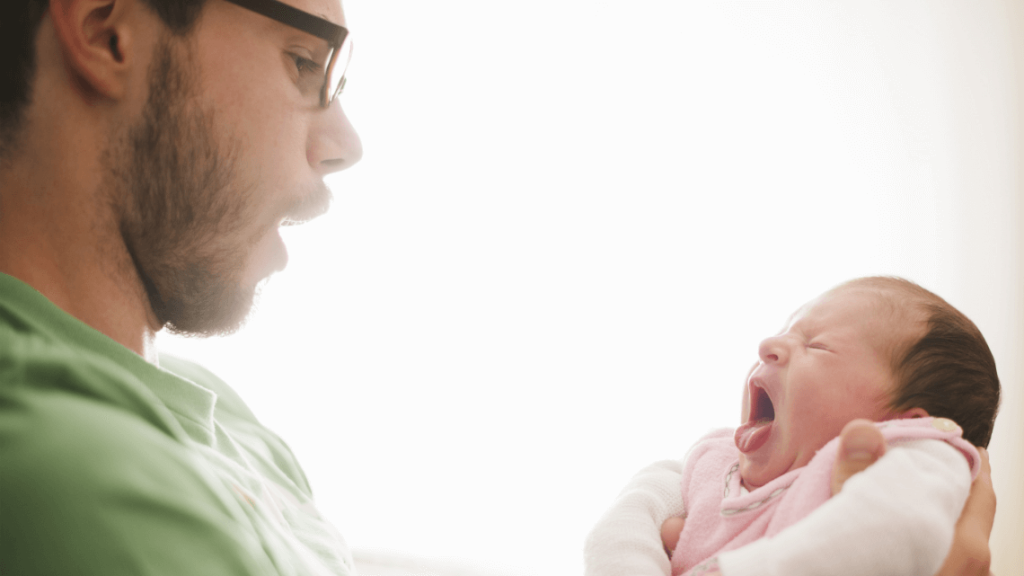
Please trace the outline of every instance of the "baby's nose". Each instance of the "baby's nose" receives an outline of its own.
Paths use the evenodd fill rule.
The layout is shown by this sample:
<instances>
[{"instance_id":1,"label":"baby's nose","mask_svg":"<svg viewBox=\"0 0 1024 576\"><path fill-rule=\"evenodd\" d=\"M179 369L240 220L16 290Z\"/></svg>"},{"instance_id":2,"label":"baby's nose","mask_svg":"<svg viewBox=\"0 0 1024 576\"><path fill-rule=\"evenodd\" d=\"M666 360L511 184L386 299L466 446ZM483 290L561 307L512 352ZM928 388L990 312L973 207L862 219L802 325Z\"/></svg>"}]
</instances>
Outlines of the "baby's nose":
<instances>
[{"instance_id":1,"label":"baby's nose","mask_svg":"<svg viewBox=\"0 0 1024 576\"><path fill-rule=\"evenodd\" d=\"M778 363L784 363L788 358L788 351L785 344L785 340L779 336L774 336L766 339L761 342L759 348L759 357L761 361L767 364Z\"/></svg>"}]
</instances>

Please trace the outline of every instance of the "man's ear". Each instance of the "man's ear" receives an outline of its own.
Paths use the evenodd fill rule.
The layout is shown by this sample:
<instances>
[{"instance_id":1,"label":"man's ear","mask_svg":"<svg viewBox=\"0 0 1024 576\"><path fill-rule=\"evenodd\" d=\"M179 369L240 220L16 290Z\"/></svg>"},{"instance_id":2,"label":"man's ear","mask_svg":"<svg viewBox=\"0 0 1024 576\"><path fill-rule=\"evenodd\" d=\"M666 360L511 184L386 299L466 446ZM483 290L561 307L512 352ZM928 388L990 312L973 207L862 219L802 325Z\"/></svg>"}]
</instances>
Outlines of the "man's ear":
<instances>
[{"instance_id":1,"label":"man's ear","mask_svg":"<svg viewBox=\"0 0 1024 576\"><path fill-rule=\"evenodd\" d=\"M49 0L49 14L60 46L70 73L79 87L100 97L118 99L125 94L130 67L135 63L133 55L135 35L129 17L134 0Z\"/></svg>"}]
</instances>

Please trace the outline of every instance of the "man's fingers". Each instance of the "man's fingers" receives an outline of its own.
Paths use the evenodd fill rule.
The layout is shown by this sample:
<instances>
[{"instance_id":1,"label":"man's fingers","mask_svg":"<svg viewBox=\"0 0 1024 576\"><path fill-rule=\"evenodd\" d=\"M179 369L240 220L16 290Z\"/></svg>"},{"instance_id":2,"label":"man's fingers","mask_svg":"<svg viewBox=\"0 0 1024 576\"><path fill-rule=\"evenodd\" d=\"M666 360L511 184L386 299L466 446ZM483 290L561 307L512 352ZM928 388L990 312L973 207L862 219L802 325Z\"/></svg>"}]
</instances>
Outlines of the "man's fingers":
<instances>
[{"instance_id":1,"label":"man's fingers","mask_svg":"<svg viewBox=\"0 0 1024 576\"><path fill-rule=\"evenodd\" d=\"M996 506L996 499L991 480L991 471L987 451L983 448L978 448L981 459L981 465L979 474L973 483L968 497L956 526L954 540L947 558L937 576L991 576L990 569L991 554L988 543L993 525Z\"/></svg>"},{"instance_id":2,"label":"man's fingers","mask_svg":"<svg viewBox=\"0 0 1024 576\"><path fill-rule=\"evenodd\" d=\"M855 474L862 471L872 464L885 453L886 449L885 441L881 433L875 425L867 420L859 419L850 422L844 427L840 435L840 444L832 477L832 495L838 494L847 480Z\"/></svg>"},{"instance_id":3,"label":"man's fingers","mask_svg":"<svg viewBox=\"0 0 1024 576\"><path fill-rule=\"evenodd\" d=\"M968 499L964 507L959 524L964 525L963 528L979 535L983 535L986 542L992 531L996 506L996 496L992 485L990 464L987 450L979 447L978 451L981 457L981 468L979 474L972 485Z\"/></svg>"},{"instance_id":4,"label":"man's fingers","mask_svg":"<svg viewBox=\"0 0 1024 576\"><path fill-rule=\"evenodd\" d=\"M957 523L953 542L949 553L937 576L991 576L990 568L991 554L988 541L993 526L996 507L996 499L991 480L991 472L987 451L980 447L981 467L979 474L973 483L967 500Z\"/></svg>"},{"instance_id":5,"label":"man's fingers","mask_svg":"<svg viewBox=\"0 0 1024 576\"><path fill-rule=\"evenodd\" d=\"M665 521L661 528L661 536L664 549L670 558L678 542L685 523L685 519L678 517L672 517Z\"/></svg>"}]
</instances>

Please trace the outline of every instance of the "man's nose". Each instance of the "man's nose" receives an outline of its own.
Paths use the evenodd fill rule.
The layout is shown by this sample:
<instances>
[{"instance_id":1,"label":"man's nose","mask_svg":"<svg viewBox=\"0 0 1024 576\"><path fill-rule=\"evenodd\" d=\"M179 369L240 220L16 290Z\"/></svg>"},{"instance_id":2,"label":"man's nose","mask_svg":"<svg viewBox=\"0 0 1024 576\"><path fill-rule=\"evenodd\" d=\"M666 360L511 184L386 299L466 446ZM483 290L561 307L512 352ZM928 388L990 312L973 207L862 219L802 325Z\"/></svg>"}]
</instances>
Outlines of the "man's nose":
<instances>
[{"instance_id":1,"label":"man's nose","mask_svg":"<svg viewBox=\"0 0 1024 576\"><path fill-rule=\"evenodd\" d=\"M785 364L788 360L789 350L786 339L782 336L775 336L764 339L760 344L759 349L759 358L766 364Z\"/></svg>"},{"instance_id":2,"label":"man's nose","mask_svg":"<svg viewBox=\"0 0 1024 576\"><path fill-rule=\"evenodd\" d=\"M360 160L363 151L361 140L342 109L339 99L335 99L326 110L321 110L314 120L307 145L307 156L310 166L323 177L331 173L346 169Z\"/></svg>"}]
</instances>

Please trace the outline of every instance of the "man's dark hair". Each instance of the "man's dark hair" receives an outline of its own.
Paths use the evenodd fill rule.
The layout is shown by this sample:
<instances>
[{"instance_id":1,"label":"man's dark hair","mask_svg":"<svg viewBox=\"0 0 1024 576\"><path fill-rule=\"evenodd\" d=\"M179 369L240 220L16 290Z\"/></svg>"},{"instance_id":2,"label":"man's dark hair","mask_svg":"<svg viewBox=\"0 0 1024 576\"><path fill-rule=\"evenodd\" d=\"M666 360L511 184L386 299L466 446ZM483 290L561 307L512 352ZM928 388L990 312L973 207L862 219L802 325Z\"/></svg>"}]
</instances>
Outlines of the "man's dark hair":
<instances>
[{"instance_id":1,"label":"man's dark hair","mask_svg":"<svg viewBox=\"0 0 1024 576\"><path fill-rule=\"evenodd\" d=\"M888 301L894 314L925 323L925 334L917 340L898 343L891 347L891 365L897 380L896 388L890 400L890 409L901 412L914 408L924 408L930 416L949 418L961 426L966 440L979 447L987 447L990 440L999 403L1000 387L994 359L985 339L975 324L962 313L935 294L908 280L894 277L873 277L854 280L842 286L856 288L863 287L876 290Z\"/></svg>"},{"instance_id":2,"label":"man's dark hair","mask_svg":"<svg viewBox=\"0 0 1024 576\"><path fill-rule=\"evenodd\" d=\"M41 22L49 7L49 0L0 0L0 157L6 155L15 145L15 141L24 121L24 113L31 99L36 66L35 41ZM189 33L201 12L206 0L143 0L161 19L175 36L183 36Z\"/></svg>"}]
</instances>

